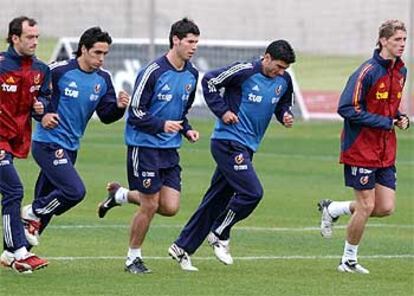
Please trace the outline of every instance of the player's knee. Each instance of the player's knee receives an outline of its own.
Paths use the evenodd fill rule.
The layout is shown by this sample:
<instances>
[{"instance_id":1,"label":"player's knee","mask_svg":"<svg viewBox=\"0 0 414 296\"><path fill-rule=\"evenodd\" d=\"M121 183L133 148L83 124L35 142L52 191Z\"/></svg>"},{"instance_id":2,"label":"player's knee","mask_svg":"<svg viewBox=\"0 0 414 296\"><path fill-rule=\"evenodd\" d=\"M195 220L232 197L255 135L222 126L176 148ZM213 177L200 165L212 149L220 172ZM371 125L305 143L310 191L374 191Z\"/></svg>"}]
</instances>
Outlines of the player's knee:
<instances>
[{"instance_id":1,"label":"player's knee","mask_svg":"<svg viewBox=\"0 0 414 296\"><path fill-rule=\"evenodd\" d=\"M180 205L170 205L166 206L160 206L157 213L163 216L170 217L175 216L178 212L180 207L178 206Z\"/></svg>"},{"instance_id":2,"label":"player's knee","mask_svg":"<svg viewBox=\"0 0 414 296\"><path fill-rule=\"evenodd\" d=\"M388 207L384 207L379 209L375 209L373 212L372 216L377 217L384 217L389 216L393 214L395 210L395 208L394 206L390 206Z\"/></svg>"},{"instance_id":3,"label":"player's knee","mask_svg":"<svg viewBox=\"0 0 414 296\"><path fill-rule=\"evenodd\" d=\"M257 187L252 193L252 198L255 200L260 201L262 198L264 194L263 187L261 186Z\"/></svg>"},{"instance_id":4,"label":"player's knee","mask_svg":"<svg viewBox=\"0 0 414 296\"><path fill-rule=\"evenodd\" d=\"M371 215L374 211L375 206L375 202L373 201L362 201L364 202L360 202L358 206L359 210L359 212L363 214L368 217L371 216Z\"/></svg>"},{"instance_id":5,"label":"player's knee","mask_svg":"<svg viewBox=\"0 0 414 296\"><path fill-rule=\"evenodd\" d=\"M86 194L86 188L85 188L82 183L82 186L78 186L70 188L66 193L68 199L74 202L78 203L83 200Z\"/></svg>"},{"instance_id":6,"label":"player's knee","mask_svg":"<svg viewBox=\"0 0 414 296\"><path fill-rule=\"evenodd\" d=\"M153 215L158 212L159 206L158 200L152 199L147 199L143 198L142 200L141 198L141 210L147 213L148 214Z\"/></svg>"}]
</instances>

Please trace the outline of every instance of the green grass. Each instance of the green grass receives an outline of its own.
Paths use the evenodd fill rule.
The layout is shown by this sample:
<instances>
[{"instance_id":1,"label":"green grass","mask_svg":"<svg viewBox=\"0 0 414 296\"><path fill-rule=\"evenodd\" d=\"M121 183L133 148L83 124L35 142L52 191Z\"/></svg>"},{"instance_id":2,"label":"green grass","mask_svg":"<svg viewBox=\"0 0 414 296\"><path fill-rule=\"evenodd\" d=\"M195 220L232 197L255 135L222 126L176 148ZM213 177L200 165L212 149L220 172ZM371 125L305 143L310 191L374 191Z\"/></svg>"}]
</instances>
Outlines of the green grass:
<instances>
[{"instance_id":1,"label":"green grass","mask_svg":"<svg viewBox=\"0 0 414 296\"><path fill-rule=\"evenodd\" d=\"M232 254L235 258L234 266L224 266L214 259L210 247L203 245L194 256L193 263L201 270L196 273L183 273L175 263L167 258L167 249L198 204L208 185L214 166L209 150L209 138L212 126L212 121L197 120L192 123L203 134L200 142L191 145L186 142L181 150L183 173L182 203L180 212L173 218L155 217L143 248L146 263L155 273L144 276L133 276L122 271L128 244L128 226L135 207L128 205L112 210L103 221L96 217L96 205L105 195L105 183L110 180L118 180L125 184L125 147L123 143L123 123L104 126L95 121L91 122L80 151L77 168L87 187L87 196L81 204L64 215L55 218L41 239L41 245L35 248L35 252L50 259L50 266L31 275L19 275L9 270L0 269L0 295L43 295L297 295L414 295L414 201L412 197L414 178L414 131L399 132L397 209L394 215L385 219L371 219L359 252L361 262L372 271L369 275L338 274L335 269L342 251L347 217L341 218L332 240L323 240L315 228L302 229L306 227L317 227L319 218L315 203L323 196L344 200L352 198L352 190L343 187L342 167L337 163L340 123L300 122L290 130L274 124L270 127L254 162L265 190L265 197L254 213L247 219L237 225L232 234ZM38 170L32 159L16 162L25 187L24 205L31 201L34 184ZM388 255L392 258L376 258L375 255ZM250 256L261 257L255 260L247 260ZM400 259L396 255L410 255Z\"/></svg>"}]
</instances>

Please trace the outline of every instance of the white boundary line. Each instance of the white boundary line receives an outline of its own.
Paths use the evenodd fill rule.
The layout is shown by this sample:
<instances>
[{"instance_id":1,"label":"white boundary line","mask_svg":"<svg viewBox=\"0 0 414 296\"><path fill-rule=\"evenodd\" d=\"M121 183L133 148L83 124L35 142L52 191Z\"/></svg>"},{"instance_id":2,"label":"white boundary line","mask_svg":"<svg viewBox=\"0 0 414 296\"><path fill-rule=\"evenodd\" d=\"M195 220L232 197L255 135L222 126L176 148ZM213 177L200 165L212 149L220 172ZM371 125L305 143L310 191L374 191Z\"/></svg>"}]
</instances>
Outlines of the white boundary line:
<instances>
[{"instance_id":1,"label":"white boundary line","mask_svg":"<svg viewBox=\"0 0 414 296\"><path fill-rule=\"evenodd\" d=\"M288 256L254 256L232 257L236 260L250 261L257 260L322 260L339 259L342 257L337 255L315 256L311 256L292 255ZM125 256L79 256L77 257L46 257L50 260L63 261L91 260L125 260ZM358 258L363 259L414 259L414 254L399 254L393 255L377 254L379 255L374 255L358 256ZM147 256L143 259L156 260L171 260L170 257ZM204 260L208 261L213 260L218 260L214 257L199 257L195 256L191 259L198 260Z\"/></svg>"},{"instance_id":2,"label":"white boundary line","mask_svg":"<svg viewBox=\"0 0 414 296\"><path fill-rule=\"evenodd\" d=\"M260 231L273 232L299 232L314 231L318 231L321 229L315 226L307 227L266 227L244 226L239 227L234 227L235 230L248 231L255 231L262 232ZM129 224L109 224L111 225L103 224L92 224L88 225L51 225L47 228L52 229L96 229L115 228L113 229L129 228ZM367 228L385 228L408 229L414 229L414 225L408 224L367 224ZM153 228L181 228L185 225L171 224L155 224L150 226ZM335 228L338 229L345 229L347 225L336 225Z\"/></svg>"}]
</instances>

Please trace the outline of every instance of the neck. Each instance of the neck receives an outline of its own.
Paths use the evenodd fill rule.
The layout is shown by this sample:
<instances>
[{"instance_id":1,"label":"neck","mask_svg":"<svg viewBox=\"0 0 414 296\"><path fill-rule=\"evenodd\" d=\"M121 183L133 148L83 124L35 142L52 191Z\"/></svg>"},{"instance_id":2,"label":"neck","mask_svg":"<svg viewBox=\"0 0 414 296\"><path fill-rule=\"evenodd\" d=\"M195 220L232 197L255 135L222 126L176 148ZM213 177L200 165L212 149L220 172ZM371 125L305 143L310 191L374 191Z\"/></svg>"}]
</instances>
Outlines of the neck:
<instances>
[{"instance_id":1,"label":"neck","mask_svg":"<svg viewBox=\"0 0 414 296\"><path fill-rule=\"evenodd\" d=\"M380 52L379 54L382 58L386 60L390 60L392 61L392 65L394 64L396 60L396 56L393 55L388 51L383 48Z\"/></svg>"},{"instance_id":2,"label":"neck","mask_svg":"<svg viewBox=\"0 0 414 296\"><path fill-rule=\"evenodd\" d=\"M184 68L185 62L182 58L181 58L172 50L170 50L167 54L166 56L168 60L173 66L176 70L181 70Z\"/></svg>"},{"instance_id":3,"label":"neck","mask_svg":"<svg viewBox=\"0 0 414 296\"><path fill-rule=\"evenodd\" d=\"M89 66L89 65L85 63L85 62L81 55L80 57L77 58L78 63L81 70L87 72L92 72L94 69Z\"/></svg>"}]
</instances>

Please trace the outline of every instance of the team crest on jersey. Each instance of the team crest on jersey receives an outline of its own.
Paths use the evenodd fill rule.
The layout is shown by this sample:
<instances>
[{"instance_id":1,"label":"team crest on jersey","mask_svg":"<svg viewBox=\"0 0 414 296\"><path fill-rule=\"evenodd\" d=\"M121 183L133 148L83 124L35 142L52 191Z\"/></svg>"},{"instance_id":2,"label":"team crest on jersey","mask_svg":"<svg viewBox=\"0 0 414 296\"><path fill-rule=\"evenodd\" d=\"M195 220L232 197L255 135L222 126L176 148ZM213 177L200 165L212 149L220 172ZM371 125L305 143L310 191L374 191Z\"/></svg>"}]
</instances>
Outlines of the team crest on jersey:
<instances>
[{"instance_id":1,"label":"team crest on jersey","mask_svg":"<svg viewBox=\"0 0 414 296\"><path fill-rule=\"evenodd\" d=\"M57 149L55 152L55 156L58 160L59 159L63 158L64 154L64 150L62 149Z\"/></svg>"},{"instance_id":2,"label":"team crest on jersey","mask_svg":"<svg viewBox=\"0 0 414 296\"><path fill-rule=\"evenodd\" d=\"M3 160L5 158L6 154L5 150L0 150L0 160Z\"/></svg>"},{"instance_id":3,"label":"team crest on jersey","mask_svg":"<svg viewBox=\"0 0 414 296\"><path fill-rule=\"evenodd\" d=\"M40 74L39 73L35 75L33 79L34 84L39 84L40 82Z\"/></svg>"},{"instance_id":4,"label":"team crest on jersey","mask_svg":"<svg viewBox=\"0 0 414 296\"><path fill-rule=\"evenodd\" d=\"M192 84L187 84L185 87L185 91L188 93L190 93L190 92L192 88Z\"/></svg>"},{"instance_id":5,"label":"team crest on jersey","mask_svg":"<svg viewBox=\"0 0 414 296\"><path fill-rule=\"evenodd\" d=\"M235 163L238 165L242 164L244 161L244 157L242 153L241 153L237 155L236 155L234 159Z\"/></svg>"},{"instance_id":6,"label":"team crest on jersey","mask_svg":"<svg viewBox=\"0 0 414 296\"><path fill-rule=\"evenodd\" d=\"M279 96L281 93L282 87L280 84L275 90L276 96Z\"/></svg>"},{"instance_id":7,"label":"team crest on jersey","mask_svg":"<svg viewBox=\"0 0 414 296\"><path fill-rule=\"evenodd\" d=\"M360 179L360 184L362 185L366 185L369 181L369 176L362 176Z\"/></svg>"},{"instance_id":8,"label":"team crest on jersey","mask_svg":"<svg viewBox=\"0 0 414 296\"><path fill-rule=\"evenodd\" d=\"M142 182L144 188L149 188L151 185L151 179L149 178L147 178L143 180L143 184Z\"/></svg>"},{"instance_id":9,"label":"team crest on jersey","mask_svg":"<svg viewBox=\"0 0 414 296\"><path fill-rule=\"evenodd\" d=\"M96 84L94 88L95 93L99 94L97 93L99 93L101 89L101 85L100 84Z\"/></svg>"}]
</instances>

